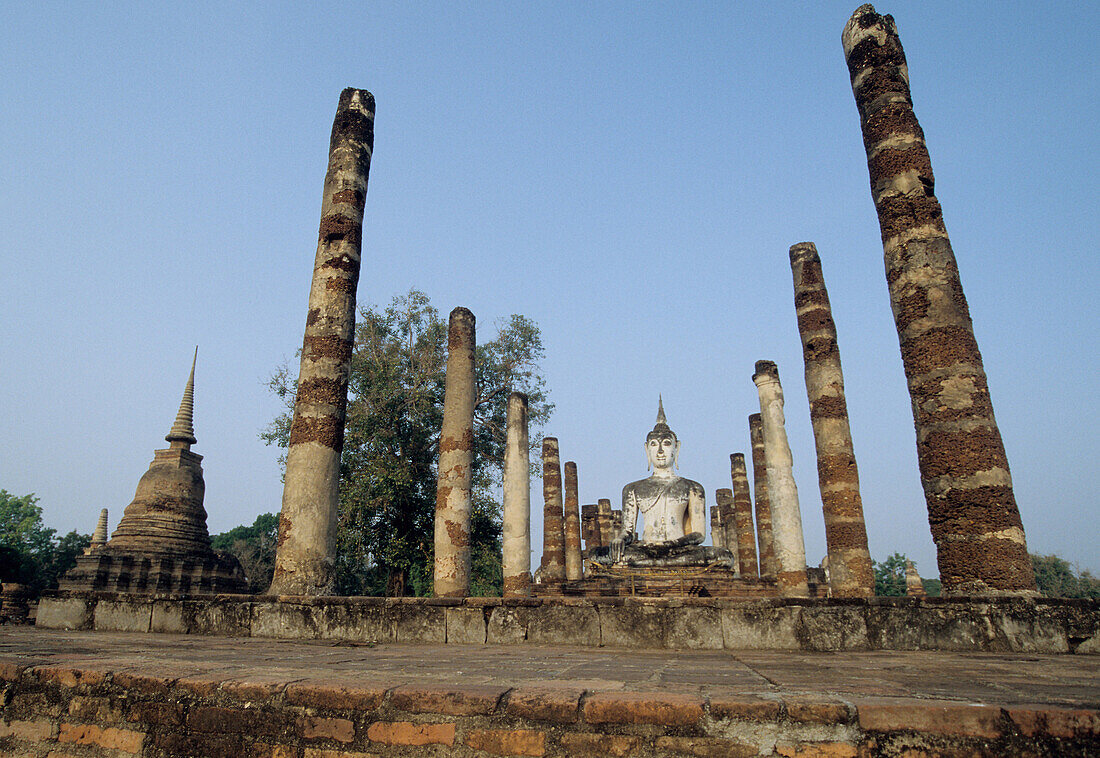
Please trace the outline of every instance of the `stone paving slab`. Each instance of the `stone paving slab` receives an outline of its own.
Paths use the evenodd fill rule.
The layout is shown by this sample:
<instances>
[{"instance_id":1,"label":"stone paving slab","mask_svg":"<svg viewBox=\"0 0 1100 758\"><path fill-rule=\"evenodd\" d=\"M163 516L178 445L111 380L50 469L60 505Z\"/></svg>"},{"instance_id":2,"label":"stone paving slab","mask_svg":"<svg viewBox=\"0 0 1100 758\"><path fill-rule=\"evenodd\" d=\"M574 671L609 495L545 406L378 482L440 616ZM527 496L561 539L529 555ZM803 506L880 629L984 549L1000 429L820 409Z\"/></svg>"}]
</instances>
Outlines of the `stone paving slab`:
<instances>
[{"instance_id":1,"label":"stone paving slab","mask_svg":"<svg viewBox=\"0 0 1100 758\"><path fill-rule=\"evenodd\" d=\"M454 686L547 687L593 691L651 692L703 695L782 695L815 694L845 698L867 697L949 700L996 705L1037 704L1100 709L1100 658L1058 655L928 652L860 652L826 653L712 650L689 651L486 645L358 645L345 643L131 633L72 632L21 627L0 627L0 662L24 666L57 666L178 678L199 677L208 680L293 683L316 680L354 684L382 682L392 687L429 683Z\"/></svg>"}]
</instances>

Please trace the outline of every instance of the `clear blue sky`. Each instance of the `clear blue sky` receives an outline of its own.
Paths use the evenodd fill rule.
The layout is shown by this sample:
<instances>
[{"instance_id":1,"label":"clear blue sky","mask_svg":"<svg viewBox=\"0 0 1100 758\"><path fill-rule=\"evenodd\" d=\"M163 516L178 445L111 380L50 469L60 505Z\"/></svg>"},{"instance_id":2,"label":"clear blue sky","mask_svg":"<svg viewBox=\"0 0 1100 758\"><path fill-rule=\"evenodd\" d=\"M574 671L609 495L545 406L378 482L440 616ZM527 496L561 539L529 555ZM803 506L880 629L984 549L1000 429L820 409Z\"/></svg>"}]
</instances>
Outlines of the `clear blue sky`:
<instances>
[{"instance_id":1,"label":"clear blue sky","mask_svg":"<svg viewBox=\"0 0 1100 758\"><path fill-rule=\"evenodd\" d=\"M811 563L826 549L787 250L796 241L817 243L838 329L872 555L906 552L928 576L936 565L917 470L913 427L884 276L879 232L840 37L852 3L367 3L9 4L0 33L0 273L5 311L0 327L0 488L39 495L49 526L91 532L100 507L110 508L112 530L175 415L194 344L199 344L195 450L205 456L209 526L216 533L280 507L278 455L256 436L280 408L264 381L301 343L331 122L343 86L367 87L377 98L376 146L367 201L360 302L381 304L415 286L444 313L460 304L473 310L486 337L496 319L522 312L541 325L547 349L545 370L557 410L546 432L560 438L562 459L578 461L582 503L618 496L623 484L645 475L642 443L662 392L670 424L683 441L680 472L713 489L729 486L728 453L748 450L747 415L759 409L751 376L756 359L778 361ZM1100 573L1097 533L1098 324L1097 99L1099 4L895 2L876 5L896 18L909 61L916 111L927 137L949 232L959 261L1032 552L1056 552Z\"/></svg>"}]
</instances>

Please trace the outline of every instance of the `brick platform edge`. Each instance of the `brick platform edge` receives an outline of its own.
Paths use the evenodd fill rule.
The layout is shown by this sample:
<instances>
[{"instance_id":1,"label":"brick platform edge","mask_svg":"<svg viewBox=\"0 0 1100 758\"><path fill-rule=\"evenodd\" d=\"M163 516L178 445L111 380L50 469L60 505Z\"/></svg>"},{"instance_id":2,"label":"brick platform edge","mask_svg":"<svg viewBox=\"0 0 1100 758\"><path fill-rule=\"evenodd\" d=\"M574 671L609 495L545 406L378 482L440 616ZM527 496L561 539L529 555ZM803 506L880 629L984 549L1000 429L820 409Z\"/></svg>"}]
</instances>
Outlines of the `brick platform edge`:
<instances>
[{"instance_id":1,"label":"brick platform edge","mask_svg":"<svg viewBox=\"0 0 1100 758\"><path fill-rule=\"evenodd\" d=\"M316 680L292 683L150 676L134 672L52 666L26 667L0 660L0 754L11 756L142 756L166 758L181 756L223 756L237 758L364 758L368 756L724 756L847 756L1100 755L1100 711L1037 706L995 706L931 700L761 696L709 697L681 694L490 687L338 686Z\"/></svg>"},{"instance_id":2,"label":"brick platform edge","mask_svg":"<svg viewBox=\"0 0 1100 758\"><path fill-rule=\"evenodd\" d=\"M643 648L838 651L887 650L921 650L1046 653L1100 653L1100 600L919 598L723 600L719 599L587 598L498 599L216 596L204 599L69 593L47 595L40 601L36 623L43 628L336 640L377 643L484 644L538 644Z\"/></svg>"}]
</instances>

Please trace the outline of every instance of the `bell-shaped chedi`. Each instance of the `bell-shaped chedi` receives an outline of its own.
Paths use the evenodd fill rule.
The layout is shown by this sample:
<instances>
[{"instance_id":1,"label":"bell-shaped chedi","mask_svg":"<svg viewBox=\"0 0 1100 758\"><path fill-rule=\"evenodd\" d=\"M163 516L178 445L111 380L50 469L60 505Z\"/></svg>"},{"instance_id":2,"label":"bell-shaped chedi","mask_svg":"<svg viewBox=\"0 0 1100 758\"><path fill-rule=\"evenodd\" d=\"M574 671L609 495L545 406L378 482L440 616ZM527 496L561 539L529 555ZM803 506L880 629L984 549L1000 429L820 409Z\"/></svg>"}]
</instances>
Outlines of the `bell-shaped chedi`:
<instances>
[{"instance_id":1,"label":"bell-shaped chedi","mask_svg":"<svg viewBox=\"0 0 1100 758\"><path fill-rule=\"evenodd\" d=\"M77 566L62 579L59 589L152 593L247 593L247 584L239 563L232 555L212 551L203 503L205 489L201 464L202 456L190 451L191 445L196 443L193 426L195 364L194 360L175 422L166 438L170 448L154 451L154 459L138 484L134 499L126 509L118 526L106 544L77 559Z\"/></svg>"}]
</instances>

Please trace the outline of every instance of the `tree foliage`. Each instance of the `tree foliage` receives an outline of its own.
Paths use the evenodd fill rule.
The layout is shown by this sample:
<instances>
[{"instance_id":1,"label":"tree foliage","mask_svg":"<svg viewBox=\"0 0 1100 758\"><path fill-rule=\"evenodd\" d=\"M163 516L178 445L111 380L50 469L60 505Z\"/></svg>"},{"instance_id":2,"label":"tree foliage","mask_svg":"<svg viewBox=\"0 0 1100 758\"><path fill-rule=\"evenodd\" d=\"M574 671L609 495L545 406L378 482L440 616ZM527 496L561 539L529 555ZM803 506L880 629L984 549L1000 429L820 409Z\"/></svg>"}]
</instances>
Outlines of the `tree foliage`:
<instances>
[{"instance_id":1,"label":"tree foliage","mask_svg":"<svg viewBox=\"0 0 1100 758\"><path fill-rule=\"evenodd\" d=\"M348 408L342 457L339 526L337 540L337 590L343 594L430 595L438 451L444 401L447 325L424 293L413 290L381 308L360 309L350 373ZM473 567L472 590L475 594L500 594L500 505L495 496L502 477L507 399L514 389L528 394L532 447L542 444L536 431L552 413L539 363L544 353L539 328L524 316L513 315L497 325L495 338L478 342L476 353L476 387L471 543ZM289 407L260 435L270 444L287 445L296 384L285 366L271 379L270 387Z\"/></svg>"},{"instance_id":2,"label":"tree foliage","mask_svg":"<svg viewBox=\"0 0 1100 758\"><path fill-rule=\"evenodd\" d=\"M1076 572L1069 562L1056 555L1042 555L1030 554L1031 559L1039 592L1048 597L1087 598L1100 598L1100 581L1087 570Z\"/></svg>"},{"instance_id":3,"label":"tree foliage","mask_svg":"<svg viewBox=\"0 0 1100 758\"><path fill-rule=\"evenodd\" d=\"M278 524L278 515L270 513L259 514L251 526L242 525L211 537L211 545L213 549L230 553L237 557L248 580L250 593L262 593L269 587L273 576Z\"/></svg>"},{"instance_id":4,"label":"tree foliage","mask_svg":"<svg viewBox=\"0 0 1100 758\"><path fill-rule=\"evenodd\" d=\"M33 494L15 496L0 488L0 581L25 584L35 596L45 589L57 587L59 578L75 565L76 558L90 543L90 536L73 531L59 538L54 529L45 526L42 519L42 510Z\"/></svg>"},{"instance_id":5,"label":"tree foliage","mask_svg":"<svg viewBox=\"0 0 1100 758\"><path fill-rule=\"evenodd\" d=\"M900 553L895 553L887 557L884 562L872 561L875 580L874 592L876 596L906 596L906 583L905 576L907 559L905 555Z\"/></svg>"}]
</instances>

